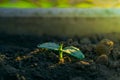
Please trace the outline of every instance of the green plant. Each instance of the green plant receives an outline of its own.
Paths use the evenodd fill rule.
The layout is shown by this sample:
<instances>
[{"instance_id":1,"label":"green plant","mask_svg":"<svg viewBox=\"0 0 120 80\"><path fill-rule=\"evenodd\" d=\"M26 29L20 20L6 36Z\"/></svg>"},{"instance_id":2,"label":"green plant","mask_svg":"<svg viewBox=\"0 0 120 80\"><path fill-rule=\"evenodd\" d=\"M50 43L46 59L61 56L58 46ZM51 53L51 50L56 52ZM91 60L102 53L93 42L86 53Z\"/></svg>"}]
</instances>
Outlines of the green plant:
<instances>
[{"instance_id":1,"label":"green plant","mask_svg":"<svg viewBox=\"0 0 120 80\"><path fill-rule=\"evenodd\" d=\"M63 53L66 53L72 56L81 60L81 59L85 58L84 54L79 50L79 48L72 46L70 46L63 48L63 44L58 45L58 44L50 42L46 43L40 44L36 47L41 48L43 48L53 50L55 50L59 52L59 59L60 63L64 63Z\"/></svg>"}]
</instances>

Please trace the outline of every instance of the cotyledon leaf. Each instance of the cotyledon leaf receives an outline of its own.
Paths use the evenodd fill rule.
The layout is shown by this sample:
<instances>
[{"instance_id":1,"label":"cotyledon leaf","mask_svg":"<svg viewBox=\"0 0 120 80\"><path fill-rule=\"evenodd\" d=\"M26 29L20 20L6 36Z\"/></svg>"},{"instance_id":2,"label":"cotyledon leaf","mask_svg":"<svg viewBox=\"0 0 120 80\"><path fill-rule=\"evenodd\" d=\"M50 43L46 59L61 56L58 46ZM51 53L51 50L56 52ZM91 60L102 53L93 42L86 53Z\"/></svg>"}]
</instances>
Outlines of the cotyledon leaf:
<instances>
[{"instance_id":1,"label":"cotyledon leaf","mask_svg":"<svg viewBox=\"0 0 120 80\"><path fill-rule=\"evenodd\" d=\"M80 49L73 46L68 46L70 47L65 47L62 51L71 55L72 56L77 57L75 58L81 59L85 58L84 54L79 50ZM54 50L59 50L59 46L60 47L58 44L50 42L46 43L45 43L37 45L38 48L42 48Z\"/></svg>"},{"instance_id":2,"label":"cotyledon leaf","mask_svg":"<svg viewBox=\"0 0 120 80\"><path fill-rule=\"evenodd\" d=\"M85 58L84 54L77 48L73 46L69 46L71 47L65 47L63 50L63 52L70 54L70 55L75 57L79 59L81 59Z\"/></svg>"},{"instance_id":3,"label":"cotyledon leaf","mask_svg":"<svg viewBox=\"0 0 120 80\"><path fill-rule=\"evenodd\" d=\"M58 50L59 49L59 45L55 43L49 42L48 43L38 44L37 46L38 48L42 48L54 50Z\"/></svg>"}]
</instances>

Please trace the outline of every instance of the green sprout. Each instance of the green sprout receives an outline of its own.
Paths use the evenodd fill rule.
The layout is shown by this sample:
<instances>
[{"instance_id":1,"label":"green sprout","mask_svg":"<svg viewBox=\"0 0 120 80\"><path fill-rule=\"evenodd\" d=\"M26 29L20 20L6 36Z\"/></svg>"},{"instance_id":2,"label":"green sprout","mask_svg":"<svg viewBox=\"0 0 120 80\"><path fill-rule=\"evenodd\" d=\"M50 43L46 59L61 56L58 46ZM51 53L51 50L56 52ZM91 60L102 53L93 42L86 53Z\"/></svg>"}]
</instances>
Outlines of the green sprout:
<instances>
[{"instance_id":1,"label":"green sprout","mask_svg":"<svg viewBox=\"0 0 120 80\"><path fill-rule=\"evenodd\" d=\"M70 46L63 48L63 44L58 45L58 44L50 42L48 42L46 43L40 44L36 47L41 48L43 48L57 51L59 52L59 63L64 63L63 53L66 53L72 56L81 60L81 59L85 58L84 54L79 50L79 48L72 46Z\"/></svg>"}]
</instances>

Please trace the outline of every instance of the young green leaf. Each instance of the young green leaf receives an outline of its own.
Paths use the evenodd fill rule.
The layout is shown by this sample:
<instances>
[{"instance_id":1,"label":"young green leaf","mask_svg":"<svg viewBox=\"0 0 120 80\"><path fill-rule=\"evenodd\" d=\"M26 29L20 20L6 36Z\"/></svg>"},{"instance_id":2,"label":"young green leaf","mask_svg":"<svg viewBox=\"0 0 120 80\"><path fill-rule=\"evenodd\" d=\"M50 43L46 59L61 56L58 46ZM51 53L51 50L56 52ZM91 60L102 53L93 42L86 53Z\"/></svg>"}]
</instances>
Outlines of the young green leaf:
<instances>
[{"instance_id":1,"label":"young green leaf","mask_svg":"<svg viewBox=\"0 0 120 80\"><path fill-rule=\"evenodd\" d=\"M63 52L70 54L70 55L75 57L79 59L81 59L85 58L84 54L77 48L73 46L69 46L71 47L65 47L63 50Z\"/></svg>"},{"instance_id":2,"label":"young green leaf","mask_svg":"<svg viewBox=\"0 0 120 80\"><path fill-rule=\"evenodd\" d=\"M54 50L58 50L59 49L59 45L55 43L49 42L47 43L45 43L37 45L38 48L42 48Z\"/></svg>"}]
</instances>

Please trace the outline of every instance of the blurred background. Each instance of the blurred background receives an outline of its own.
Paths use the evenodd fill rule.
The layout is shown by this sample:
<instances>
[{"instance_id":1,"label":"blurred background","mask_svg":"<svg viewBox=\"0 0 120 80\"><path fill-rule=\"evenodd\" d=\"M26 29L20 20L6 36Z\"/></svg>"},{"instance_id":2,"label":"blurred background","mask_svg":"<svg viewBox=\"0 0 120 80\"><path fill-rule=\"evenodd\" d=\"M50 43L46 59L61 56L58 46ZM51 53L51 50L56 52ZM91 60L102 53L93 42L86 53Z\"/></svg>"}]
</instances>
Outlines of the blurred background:
<instances>
[{"instance_id":1,"label":"blurred background","mask_svg":"<svg viewBox=\"0 0 120 80\"><path fill-rule=\"evenodd\" d=\"M0 0L0 33L17 34L23 34L40 35L44 34L55 35L63 35L67 36L82 35L94 34L99 33L97 34L103 33L120 32L120 0Z\"/></svg>"},{"instance_id":2,"label":"blurred background","mask_svg":"<svg viewBox=\"0 0 120 80\"><path fill-rule=\"evenodd\" d=\"M40 7L44 8L48 8L55 7L59 8L57 7L62 8L74 7L77 8L89 8L93 7L108 8L115 8L113 7L118 8L120 7L120 0L0 0L0 7L3 8L42 8Z\"/></svg>"}]
</instances>

